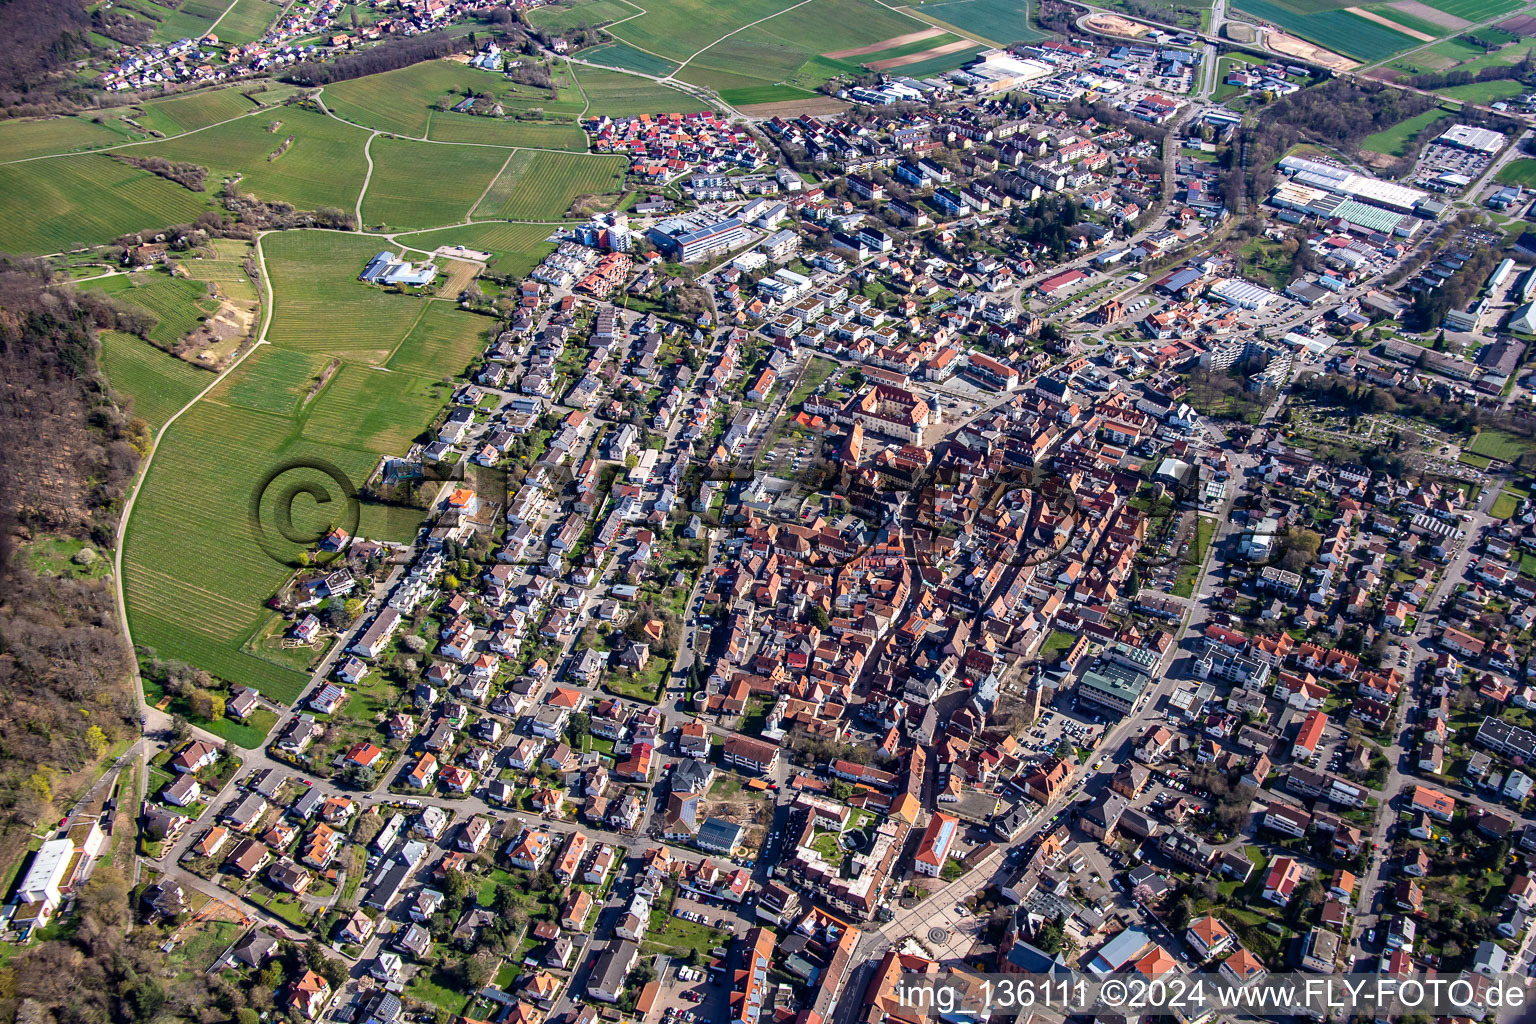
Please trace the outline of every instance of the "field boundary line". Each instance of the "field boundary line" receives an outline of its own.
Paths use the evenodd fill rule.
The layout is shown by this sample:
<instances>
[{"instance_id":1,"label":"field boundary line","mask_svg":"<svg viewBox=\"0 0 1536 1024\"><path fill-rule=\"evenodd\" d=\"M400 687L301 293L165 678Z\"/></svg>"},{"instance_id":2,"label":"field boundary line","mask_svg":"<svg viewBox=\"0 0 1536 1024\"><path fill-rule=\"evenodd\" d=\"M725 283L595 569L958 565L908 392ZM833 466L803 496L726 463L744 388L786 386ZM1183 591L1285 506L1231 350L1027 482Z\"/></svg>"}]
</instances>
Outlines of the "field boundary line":
<instances>
[{"instance_id":1,"label":"field boundary line","mask_svg":"<svg viewBox=\"0 0 1536 1024\"><path fill-rule=\"evenodd\" d=\"M510 164L511 159L515 156L518 150L514 148L507 156L503 163L496 173L490 180L485 188L466 213L466 222L472 219L475 212L480 204Z\"/></svg>"},{"instance_id":2,"label":"field boundary line","mask_svg":"<svg viewBox=\"0 0 1536 1024\"><path fill-rule=\"evenodd\" d=\"M799 0L799 2L765 17L739 27L727 33L694 53L683 61L679 65L667 78L673 78L696 57L729 38L741 32L811 3L816 0Z\"/></svg>"},{"instance_id":3,"label":"field boundary line","mask_svg":"<svg viewBox=\"0 0 1536 1024\"><path fill-rule=\"evenodd\" d=\"M204 35L212 34L219 24L223 21L238 2L238 0L230 0L230 1L220 16L211 23ZM272 24L269 20L268 27Z\"/></svg>"},{"instance_id":4,"label":"field boundary line","mask_svg":"<svg viewBox=\"0 0 1536 1024\"><path fill-rule=\"evenodd\" d=\"M173 413L153 436L151 446L139 468L133 487L127 496L119 519L114 557L114 588L121 629L127 644L141 715L149 710L135 651L126 603L124 584L123 562L129 525L137 500L166 432L178 419L206 396L264 344L275 310L275 299L270 276L265 264L263 242L266 233L259 233L255 241L255 254L266 298L261 326L254 343L200 391Z\"/></svg>"},{"instance_id":5,"label":"field boundary line","mask_svg":"<svg viewBox=\"0 0 1536 1024\"><path fill-rule=\"evenodd\" d=\"M902 13L928 24L946 29L952 33L982 45L1000 49L1004 44L964 29L945 21L937 15L930 15L908 5L898 7L881 0L874 1L896 13ZM1026 20L1029 15L1026 9ZM945 6L942 2L937 6Z\"/></svg>"},{"instance_id":6,"label":"field boundary line","mask_svg":"<svg viewBox=\"0 0 1536 1024\"><path fill-rule=\"evenodd\" d=\"M416 317L406 331L389 351L382 365L386 367L388 362L396 355L403 344L420 324L433 301L449 301L447 300L439 300L434 296L426 299Z\"/></svg>"},{"instance_id":7,"label":"field boundary line","mask_svg":"<svg viewBox=\"0 0 1536 1024\"><path fill-rule=\"evenodd\" d=\"M45 154L5 161L0 161L0 166L75 156L85 156L109 153L119 149L147 145L153 145L177 140L252 116L272 108L264 106L258 106L245 113L175 135L168 135L160 138L131 141L91 150Z\"/></svg>"}]
</instances>

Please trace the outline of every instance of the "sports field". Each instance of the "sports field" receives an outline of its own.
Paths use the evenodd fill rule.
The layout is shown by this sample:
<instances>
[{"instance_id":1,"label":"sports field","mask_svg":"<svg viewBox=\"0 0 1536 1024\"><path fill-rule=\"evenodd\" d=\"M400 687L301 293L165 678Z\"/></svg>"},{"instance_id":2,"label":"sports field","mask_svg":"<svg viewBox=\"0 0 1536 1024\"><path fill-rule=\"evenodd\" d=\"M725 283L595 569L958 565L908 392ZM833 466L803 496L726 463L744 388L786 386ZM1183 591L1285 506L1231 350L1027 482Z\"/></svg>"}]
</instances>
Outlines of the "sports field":
<instances>
[{"instance_id":1,"label":"sports field","mask_svg":"<svg viewBox=\"0 0 1536 1024\"><path fill-rule=\"evenodd\" d=\"M1380 61L1402 50L1421 45L1422 41L1332 5L1326 0L1289 0L1285 4L1275 0L1235 0L1234 6L1239 10L1317 44L1364 62Z\"/></svg>"},{"instance_id":2,"label":"sports field","mask_svg":"<svg viewBox=\"0 0 1536 1024\"><path fill-rule=\"evenodd\" d=\"M515 153L474 210L472 215L479 219L554 220L563 216L578 194L612 194L620 192L627 162L623 156L566 154L524 150Z\"/></svg>"},{"instance_id":3,"label":"sports field","mask_svg":"<svg viewBox=\"0 0 1536 1024\"><path fill-rule=\"evenodd\" d=\"M125 127L117 118L103 115L103 124L81 117L61 117L32 120L14 119L0 123L0 160L11 161L37 156L100 148L134 140Z\"/></svg>"},{"instance_id":4,"label":"sports field","mask_svg":"<svg viewBox=\"0 0 1536 1024\"><path fill-rule=\"evenodd\" d=\"M710 105L686 93L634 75L587 66L573 66L572 70L586 94L589 116L620 116L645 113L685 113L710 109Z\"/></svg>"},{"instance_id":5,"label":"sports field","mask_svg":"<svg viewBox=\"0 0 1536 1024\"><path fill-rule=\"evenodd\" d=\"M428 251L444 246L459 245L494 254L489 268L498 274L523 276L530 272L555 245L546 240L553 228L547 225L494 222L481 222L472 224L400 235L402 243ZM411 258L419 259L421 254L411 254Z\"/></svg>"},{"instance_id":6,"label":"sports field","mask_svg":"<svg viewBox=\"0 0 1536 1024\"><path fill-rule=\"evenodd\" d=\"M980 38L989 40L999 45L1045 38L1047 34L1032 26L1029 20L1030 0L929 0L929 2L913 4L913 10L928 18L932 18Z\"/></svg>"},{"instance_id":7,"label":"sports field","mask_svg":"<svg viewBox=\"0 0 1536 1024\"><path fill-rule=\"evenodd\" d=\"M265 33L279 13L284 9L284 5L270 0L234 0L233 4L218 23L215 32L221 42L240 45L257 40Z\"/></svg>"},{"instance_id":8,"label":"sports field","mask_svg":"<svg viewBox=\"0 0 1536 1024\"><path fill-rule=\"evenodd\" d=\"M166 353L136 336L116 331L105 331L100 334L101 349L100 358L101 367L114 391L132 400L132 415L143 419L156 431L178 409L214 380L213 374Z\"/></svg>"},{"instance_id":9,"label":"sports field","mask_svg":"<svg viewBox=\"0 0 1536 1024\"><path fill-rule=\"evenodd\" d=\"M640 14L642 9L622 0L582 0L574 4L551 5L534 8L526 12L525 19L536 28L559 33L575 28L581 25L596 26Z\"/></svg>"},{"instance_id":10,"label":"sports field","mask_svg":"<svg viewBox=\"0 0 1536 1024\"><path fill-rule=\"evenodd\" d=\"M206 283L172 276L163 269L146 269L127 275L120 275L89 283L85 290L100 292L148 312L156 318L157 323L149 332L149 340L162 348L172 348L199 325L200 316L217 312L219 303L210 297Z\"/></svg>"},{"instance_id":11,"label":"sports field","mask_svg":"<svg viewBox=\"0 0 1536 1024\"><path fill-rule=\"evenodd\" d=\"M336 208L351 212L367 167L362 148L368 136L363 130L316 112L298 107L277 107L246 118L150 146L136 147L131 151L139 156L160 155L172 160L193 162L209 168L208 195L217 195L224 178L240 174L240 190L264 200L289 202L299 209ZM374 142L375 159L381 142Z\"/></svg>"},{"instance_id":12,"label":"sports field","mask_svg":"<svg viewBox=\"0 0 1536 1024\"><path fill-rule=\"evenodd\" d=\"M431 227L463 221L511 156L513 160L522 154L506 149L467 145L449 145L384 138L375 138L371 147L374 170L362 203L363 223L370 227L385 225L394 230Z\"/></svg>"},{"instance_id":13,"label":"sports field","mask_svg":"<svg viewBox=\"0 0 1536 1024\"><path fill-rule=\"evenodd\" d=\"M107 243L125 233L190 221L207 208L205 196L103 155L78 155L0 166L0 224L6 225L6 245L13 253L45 253Z\"/></svg>"}]
</instances>

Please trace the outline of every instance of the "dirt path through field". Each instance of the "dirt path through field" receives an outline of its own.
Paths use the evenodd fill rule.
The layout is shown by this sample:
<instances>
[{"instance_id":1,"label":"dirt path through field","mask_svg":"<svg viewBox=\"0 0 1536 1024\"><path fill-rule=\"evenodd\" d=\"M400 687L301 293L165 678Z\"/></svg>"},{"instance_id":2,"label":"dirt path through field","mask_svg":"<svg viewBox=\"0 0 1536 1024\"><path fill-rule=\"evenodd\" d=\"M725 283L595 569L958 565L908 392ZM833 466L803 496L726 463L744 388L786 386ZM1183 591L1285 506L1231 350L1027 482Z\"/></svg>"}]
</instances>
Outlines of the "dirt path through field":
<instances>
[{"instance_id":1,"label":"dirt path through field","mask_svg":"<svg viewBox=\"0 0 1536 1024\"><path fill-rule=\"evenodd\" d=\"M929 38L945 34L943 30L936 27L931 29L904 34L860 47L825 53L821 55L833 59L856 57L891 49Z\"/></svg>"},{"instance_id":2,"label":"dirt path through field","mask_svg":"<svg viewBox=\"0 0 1536 1024\"><path fill-rule=\"evenodd\" d=\"M1424 42L1435 42L1435 37L1395 22L1375 12L1359 7L1344 8L1348 12Z\"/></svg>"},{"instance_id":3,"label":"dirt path through field","mask_svg":"<svg viewBox=\"0 0 1536 1024\"><path fill-rule=\"evenodd\" d=\"M976 44L971 39L960 39L946 44L906 56L877 61L865 65L873 71L883 71L918 63L962 50L974 47Z\"/></svg>"}]
</instances>

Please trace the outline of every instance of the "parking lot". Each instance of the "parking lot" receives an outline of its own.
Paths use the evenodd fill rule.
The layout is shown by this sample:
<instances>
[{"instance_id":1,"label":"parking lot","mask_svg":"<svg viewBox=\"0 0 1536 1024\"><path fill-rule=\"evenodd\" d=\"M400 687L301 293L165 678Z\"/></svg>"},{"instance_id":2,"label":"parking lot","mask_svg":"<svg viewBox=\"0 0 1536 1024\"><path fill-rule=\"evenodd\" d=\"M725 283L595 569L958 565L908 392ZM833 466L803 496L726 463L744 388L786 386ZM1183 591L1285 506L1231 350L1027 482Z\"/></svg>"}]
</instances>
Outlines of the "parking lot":
<instances>
[{"instance_id":1,"label":"parking lot","mask_svg":"<svg viewBox=\"0 0 1536 1024\"><path fill-rule=\"evenodd\" d=\"M1030 753L1051 754L1065 741L1074 747L1091 749L1103 733L1105 725L1093 722L1092 717L1077 711L1073 712L1053 708L1042 710L1041 718L1021 740Z\"/></svg>"}]
</instances>

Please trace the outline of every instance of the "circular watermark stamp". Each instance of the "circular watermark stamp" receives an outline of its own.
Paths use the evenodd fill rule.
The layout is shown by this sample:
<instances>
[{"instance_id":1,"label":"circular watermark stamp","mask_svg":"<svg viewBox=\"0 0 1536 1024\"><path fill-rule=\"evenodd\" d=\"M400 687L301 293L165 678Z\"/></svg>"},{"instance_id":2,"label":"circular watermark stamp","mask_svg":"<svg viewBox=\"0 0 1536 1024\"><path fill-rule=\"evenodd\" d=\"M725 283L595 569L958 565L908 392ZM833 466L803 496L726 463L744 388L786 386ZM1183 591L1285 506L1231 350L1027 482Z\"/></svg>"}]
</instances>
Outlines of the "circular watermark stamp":
<instances>
[{"instance_id":1,"label":"circular watermark stamp","mask_svg":"<svg viewBox=\"0 0 1536 1024\"><path fill-rule=\"evenodd\" d=\"M356 486L338 466L323 459L302 459L286 462L271 469L252 491L248 514L254 538L265 553L275 561L288 567L324 566L344 556L347 545L357 533L361 516L361 502ZM311 508L302 508L301 503L309 503Z\"/></svg>"}]
</instances>

